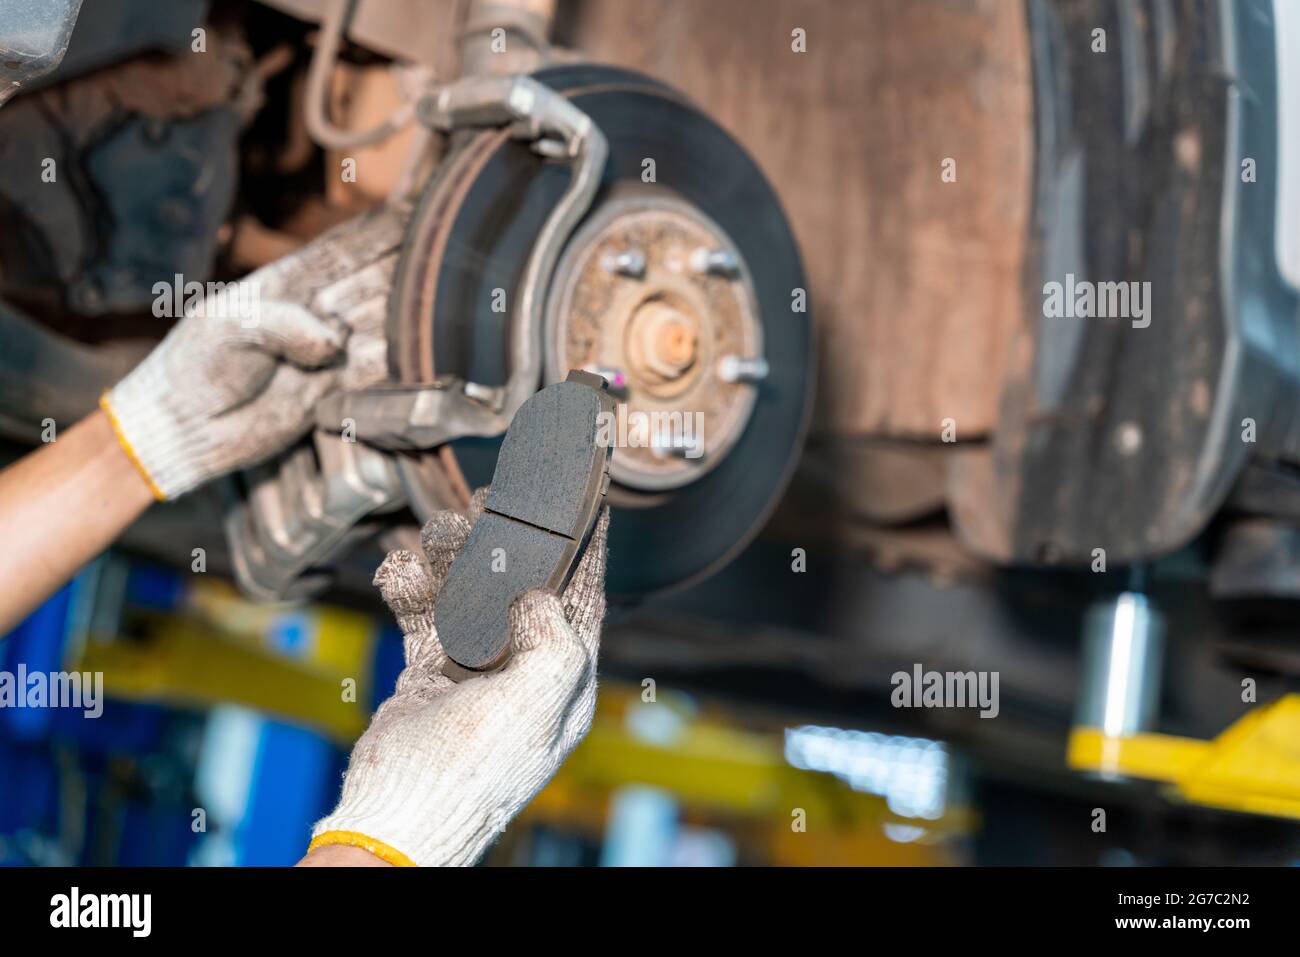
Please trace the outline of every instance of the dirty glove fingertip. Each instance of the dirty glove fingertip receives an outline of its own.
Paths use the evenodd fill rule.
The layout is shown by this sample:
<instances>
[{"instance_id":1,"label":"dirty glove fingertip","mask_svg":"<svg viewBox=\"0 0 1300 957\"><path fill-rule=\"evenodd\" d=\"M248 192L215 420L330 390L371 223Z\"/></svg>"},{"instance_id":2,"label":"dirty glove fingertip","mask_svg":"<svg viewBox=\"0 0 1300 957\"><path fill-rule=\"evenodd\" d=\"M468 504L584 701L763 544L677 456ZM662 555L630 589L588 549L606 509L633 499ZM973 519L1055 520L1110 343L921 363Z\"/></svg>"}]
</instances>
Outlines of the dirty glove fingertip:
<instances>
[{"instance_id":1,"label":"dirty glove fingertip","mask_svg":"<svg viewBox=\"0 0 1300 957\"><path fill-rule=\"evenodd\" d=\"M430 611L434 596L432 578L424 560L413 552L402 548L388 554L375 573L372 584L378 587L385 602L398 618Z\"/></svg>"},{"instance_id":2,"label":"dirty glove fingertip","mask_svg":"<svg viewBox=\"0 0 1300 957\"><path fill-rule=\"evenodd\" d=\"M462 516L452 511L440 511L433 514L421 530L421 547L431 567L435 594L448 573L455 558L465 546L470 533L470 523Z\"/></svg>"},{"instance_id":3,"label":"dirty glove fingertip","mask_svg":"<svg viewBox=\"0 0 1300 957\"><path fill-rule=\"evenodd\" d=\"M490 492L490 486L482 486L475 490L471 498L470 504L467 511L467 519L471 525L475 524L481 516L485 507L486 500Z\"/></svg>"},{"instance_id":4,"label":"dirty glove fingertip","mask_svg":"<svg viewBox=\"0 0 1300 957\"><path fill-rule=\"evenodd\" d=\"M256 323L250 327L242 330L244 338L271 354L285 359L303 368L317 368L328 364L338 356L346 345L348 330L345 325L331 318L319 317L302 305L284 302L272 302L259 307Z\"/></svg>"}]
</instances>

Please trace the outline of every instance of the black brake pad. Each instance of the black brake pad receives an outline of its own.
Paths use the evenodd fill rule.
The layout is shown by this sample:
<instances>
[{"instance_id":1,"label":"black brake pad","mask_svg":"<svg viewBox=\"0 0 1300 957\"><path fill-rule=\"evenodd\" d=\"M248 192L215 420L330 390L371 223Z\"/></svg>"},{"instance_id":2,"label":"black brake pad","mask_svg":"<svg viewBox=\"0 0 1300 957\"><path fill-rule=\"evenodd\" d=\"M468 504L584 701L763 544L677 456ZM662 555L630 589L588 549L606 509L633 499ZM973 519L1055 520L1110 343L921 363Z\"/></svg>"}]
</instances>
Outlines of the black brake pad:
<instances>
[{"instance_id":1,"label":"black brake pad","mask_svg":"<svg viewBox=\"0 0 1300 957\"><path fill-rule=\"evenodd\" d=\"M575 370L565 380L542 389L519 407L504 437L484 511L474 526L462 552L457 556L439 593L434 612L435 627L447 658L443 672L457 681L502 668L512 653L507 612L517 596L539 587L561 594L577 567L596 522L608 485L610 428L601 429L601 414L612 415L613 403L602 377Z\"/></svg>"}]
</instances>

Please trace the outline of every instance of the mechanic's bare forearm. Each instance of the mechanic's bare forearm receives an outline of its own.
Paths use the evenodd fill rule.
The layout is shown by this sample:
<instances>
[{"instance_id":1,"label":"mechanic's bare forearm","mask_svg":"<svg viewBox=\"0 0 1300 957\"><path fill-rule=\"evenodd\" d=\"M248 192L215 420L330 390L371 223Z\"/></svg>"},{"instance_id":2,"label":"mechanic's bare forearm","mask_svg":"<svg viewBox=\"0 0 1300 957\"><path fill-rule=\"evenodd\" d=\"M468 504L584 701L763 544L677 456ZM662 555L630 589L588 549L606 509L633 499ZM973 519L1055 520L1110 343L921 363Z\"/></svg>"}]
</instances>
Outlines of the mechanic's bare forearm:
<instances>
[{"instance_id":1,"label":"mechanic's bare forearm","mask_svg":"<svg viewBox=\"0 0 1300 957\"><path fill-rule=\"evenodd\" d=\"M388 867L394 866L358 847L342 845L327 845L313 850L301 859L295 866L304 867Z\"/></svg>"},{"instance_id":2,"label":"mechanic's bare forearm","mask_svg":"<svg viewBox=\"0 0 1300 957\"><path fill-rule=\"evenodd\" d=\"M154 501L153 493L119 444L103 411L97 410L51 442L0 472L0 580L6 583L0 591L0 636L9 630L75 574L78 569L101 552Z\"/></svg>"}]
</instances>

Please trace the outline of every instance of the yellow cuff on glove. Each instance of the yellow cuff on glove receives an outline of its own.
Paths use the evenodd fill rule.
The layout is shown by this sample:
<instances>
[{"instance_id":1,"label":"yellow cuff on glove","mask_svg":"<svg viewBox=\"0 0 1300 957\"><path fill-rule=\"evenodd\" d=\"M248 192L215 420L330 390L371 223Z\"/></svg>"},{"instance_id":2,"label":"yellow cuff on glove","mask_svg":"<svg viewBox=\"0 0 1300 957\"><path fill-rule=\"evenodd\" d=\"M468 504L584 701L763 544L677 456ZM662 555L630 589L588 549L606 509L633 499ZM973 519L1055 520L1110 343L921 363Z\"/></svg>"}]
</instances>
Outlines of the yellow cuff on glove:
<instances>
[{"instance_id":1,"label":"yellow cuff on glove","mask_svg":"<svg viewBox=\"0 0 1300 957\"><path fill-rule=\"evenodd\" d=\"M99 405L106 417L119 444L128 458L144 480L157 500L166 501L166 496L153 479L126 438L116 415L109 400L109 393L105 392L99 400Z\"/></svg>"},{"instance_id":2,"label":"yellow cuff on glove","mask_svg":"<svg viewBox=\"0 0 1300 957\"><path fill-rule=\"evenodd\" d=\"M307 852L309 854L318 848L330 845L341 845L358 847L392 865L400 867L413 867L418 866L408 856L386 844L359 832L338 830L330 830L322 833L313 838L309 845Z\"/></svg>"}]
</instances>

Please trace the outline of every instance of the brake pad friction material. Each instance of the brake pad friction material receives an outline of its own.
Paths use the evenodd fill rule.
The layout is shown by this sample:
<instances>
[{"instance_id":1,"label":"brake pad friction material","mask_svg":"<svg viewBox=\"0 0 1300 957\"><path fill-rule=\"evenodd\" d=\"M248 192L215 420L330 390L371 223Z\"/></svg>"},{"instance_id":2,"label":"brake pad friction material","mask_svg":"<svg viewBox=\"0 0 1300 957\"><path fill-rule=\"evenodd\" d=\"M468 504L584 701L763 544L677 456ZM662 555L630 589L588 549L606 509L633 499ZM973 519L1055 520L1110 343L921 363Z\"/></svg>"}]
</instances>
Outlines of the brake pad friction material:
<instances>
[{"instance_id":1,"label":"brake pad friction material","mask_svg":"<svg viewBox=\"0 0 1300 957\"><path fill-rule=\"evenodd\" d=\"M590 475L608 459L604 450L597 449L595 440L596 416L601 410L599 395L588 386L566 381L541 390L521 407L512 422L504 440L485 507L490 511L572 538L584 537L586 491Z\"/></svg>"},{"instance_id":2,"label":"brake pad friction material","mask_svg":"<svg viewBox=\"0 0 1300 957\"><path fill-rule=\"evenodd\" d=\"M601 414L612 414L613 402L601 377L574 370L566 381L543 388L520 407L504 437L485 508L442 586L435 608L435 626L447 659L443 672L456 681L503 667L512 652L508 624L509 607L519 595L539 587L560 594L571 578L593 529L608 486L609 428L601 430Z\"/></svg>"}]
</instances>

